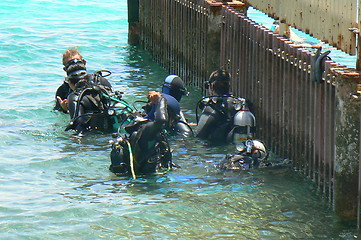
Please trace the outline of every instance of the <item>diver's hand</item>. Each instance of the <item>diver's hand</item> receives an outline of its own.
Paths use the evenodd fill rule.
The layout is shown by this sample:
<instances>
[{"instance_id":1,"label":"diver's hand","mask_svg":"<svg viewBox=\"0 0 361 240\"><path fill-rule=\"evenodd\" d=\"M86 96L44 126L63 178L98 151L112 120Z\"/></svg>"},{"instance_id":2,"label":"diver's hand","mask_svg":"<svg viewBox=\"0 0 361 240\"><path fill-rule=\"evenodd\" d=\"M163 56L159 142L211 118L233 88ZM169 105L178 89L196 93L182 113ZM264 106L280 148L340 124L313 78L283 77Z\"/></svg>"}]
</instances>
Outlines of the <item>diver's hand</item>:
<instances>
[{"instance_id":1,"label":"diver's hand","mask_svg":"<svg viewBox=\"0 0 361 240\"><path fill-rule=\"evenodd\" d=\"M67 99L61 99L61 97L57 96L57 99L60 105L65 112L69 111L68 110L68 104Z\"/></svg>"},{"instance_id":2,"label":"diver's hand","mask_svg":"<svg viewBox=\"0 0 361 240\"><path fill-rule=\"evenodd\" d=\"M156 91L150 91L148 94L148 99L151 104L156 104L158 103L160 98L161 98L161 93Z\"/></svg>"}]
</instances>

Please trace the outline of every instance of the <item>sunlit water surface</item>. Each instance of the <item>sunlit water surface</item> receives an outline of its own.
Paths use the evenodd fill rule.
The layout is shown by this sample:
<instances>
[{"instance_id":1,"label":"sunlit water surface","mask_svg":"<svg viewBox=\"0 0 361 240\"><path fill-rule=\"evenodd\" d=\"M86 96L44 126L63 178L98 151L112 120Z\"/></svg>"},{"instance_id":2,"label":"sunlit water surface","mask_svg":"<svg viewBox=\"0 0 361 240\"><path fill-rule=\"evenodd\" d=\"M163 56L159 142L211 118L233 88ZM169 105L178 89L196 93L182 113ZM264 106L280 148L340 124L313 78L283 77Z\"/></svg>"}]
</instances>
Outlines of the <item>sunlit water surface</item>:
<instances>
[{"instance_id":1,"label":"sunlit water surface","mask_svg":"<svg viewBox=\"0 0 361 240\"><path fill-rule=\"evenodd\" d=\"M163 175L141 177L135 180L117 177L108 171L110 147L108 143L110 136L106 134L92 134L79 139L64 130L70 116L52 111L55 90L64 77L61 62L61 55L67 47L77 46L82 52L90 70L108 69L113 73L109 79L116 89L125 92L124 98L130 102L137 100L145 100L145 93L150 89L158 89L167 72L152 61L148 54L127 44L127 9L125 0L82 1L68 0L30 0L18 1L4 0L0 2L1 31L0 64L2 68L0 75L0 145L1 155L0 174L0 239L355 239L357 233L353 225L345 225L340 222L312 183L296 173L286 165L237 173L218 171L214 166L226 153L234 150L233 146L213 148L196 139L170 138L174 161L182 167ZM189 120L195 122L195 105L201 94L201 90L191 89L191 96L183 100L182 105ZM282 161L274 158L275 163Z\"/></svg>"}]
</instances>

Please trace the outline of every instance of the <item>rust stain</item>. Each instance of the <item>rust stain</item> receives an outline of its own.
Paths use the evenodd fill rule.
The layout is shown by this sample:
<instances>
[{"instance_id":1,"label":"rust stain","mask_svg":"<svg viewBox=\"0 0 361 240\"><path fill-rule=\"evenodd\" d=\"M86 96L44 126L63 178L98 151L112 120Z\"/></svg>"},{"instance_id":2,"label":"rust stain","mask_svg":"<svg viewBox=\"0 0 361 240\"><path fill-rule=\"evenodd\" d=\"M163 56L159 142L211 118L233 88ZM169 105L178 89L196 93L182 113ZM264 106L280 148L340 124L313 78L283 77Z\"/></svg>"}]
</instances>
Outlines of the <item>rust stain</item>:
<instances>
[{"instance_id":1,"label":"rust stain","mask_svg":"<svg viewBox=\"0 0 361 240\"><path fill-rule=\"evenodd\" d=\"M337 40L338 38L337 45L340 49L341 48L343 41L343 35L342 34L338 34L338 37Z\"/></svg>"},{"instance_id":2,"label":"rust stain","mask_svg":"<svg viewBox=\"0 0 361 240\"><path fill-rule=\"evenodd\" d=\"M357 93L361 94L361 84L357 84Z\"/></svg>"},{"instance_id":3,"label":"rust stain","mask_svg":"<svg viewBox=\"0 0 361 240\"><path fill-rule=\"evenodd\" d=\"M361 72L358 71L354 69L346 68L340 67L342 68L333 68L329 69L337 76L340 77L340 76L346 79L360 79L361 75Z\"/></svg>"}]
</instances>

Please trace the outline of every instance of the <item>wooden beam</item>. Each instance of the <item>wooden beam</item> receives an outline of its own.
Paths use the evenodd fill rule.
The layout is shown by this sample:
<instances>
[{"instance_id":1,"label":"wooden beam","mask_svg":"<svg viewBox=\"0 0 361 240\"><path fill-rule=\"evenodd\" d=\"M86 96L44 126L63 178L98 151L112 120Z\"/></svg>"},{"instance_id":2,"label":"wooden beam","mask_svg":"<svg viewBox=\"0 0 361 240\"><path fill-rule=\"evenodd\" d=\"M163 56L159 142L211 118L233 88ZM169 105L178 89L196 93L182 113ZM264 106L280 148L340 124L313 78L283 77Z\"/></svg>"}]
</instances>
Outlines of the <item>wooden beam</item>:
<instances>
[{"instance_id":1,"label":"wooden beam","mask_svg":"<svg viewBox=\"0 0 361 240\"><path fill-rule=\"evenodd\" d=\"M221 2L214 0L206 0L207 4L211 6L212 7L221 7L223 5L227 5L235 8L240 7L242 7L246 5L246 4L240 1L225 2L219 1Z\"/></svg>"}]
</instances>

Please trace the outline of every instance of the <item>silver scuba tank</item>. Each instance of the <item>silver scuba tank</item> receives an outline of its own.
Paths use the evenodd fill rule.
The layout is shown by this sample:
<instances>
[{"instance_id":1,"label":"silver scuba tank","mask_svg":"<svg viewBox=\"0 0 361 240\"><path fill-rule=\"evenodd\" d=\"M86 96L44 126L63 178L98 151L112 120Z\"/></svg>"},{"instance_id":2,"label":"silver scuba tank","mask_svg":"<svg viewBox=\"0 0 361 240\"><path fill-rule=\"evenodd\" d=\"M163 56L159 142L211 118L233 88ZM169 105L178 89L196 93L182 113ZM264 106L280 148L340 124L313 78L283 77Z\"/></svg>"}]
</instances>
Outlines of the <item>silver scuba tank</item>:
<instances>
[{"instance_id":1,"label":"silver scuba tank","mask_svg":"<svg viewBox=\"0 0 361 240\"><path fill-rule=\"evenodd\" d=\"M255 116L250 112L244 99L240 110L234 115L234 124L233 143L235 144L236 148L239 153L246 154L251 154L259 160L264 160L268 158L268 152L264 143L259 140L253 138L255 133L254 131L256 124Z\"/></svg>"},{"instance_id":2,"label":"silver scuba tank","mask_svg":"<svg viewBox=\"0 0 361 240\"><path fill-rule=\"evenodd\" d=\"M235 114L234 119L234 126L235 128L233 140L235 144L242 142L249 138L253 138L254 132L253 130L256 124L256 121L254 115L248 110L240 110Z\"/></svg>"},{"instance_id":3,"label":"silver scuba tank","mask_svg":"<svg viewBox=\"0 0 361 240\"><path fill-rule=\"evenodd\" d=\"M237 152L238 150L238 155L250 155L260 161L263 161L267 159L269 154L267 149L265 145L262 141L255 139L248 139L242 142L239 142L236 146Z\"/></svg>"}]
</instances>

